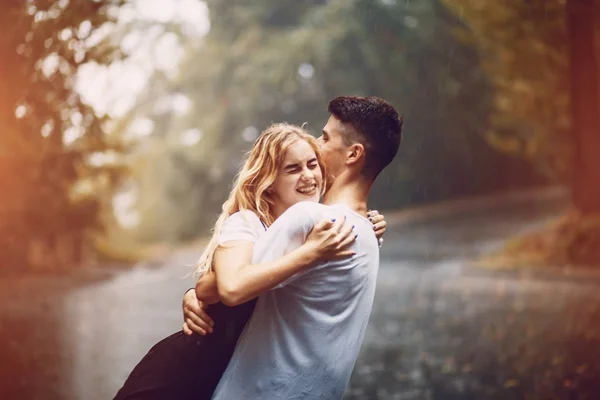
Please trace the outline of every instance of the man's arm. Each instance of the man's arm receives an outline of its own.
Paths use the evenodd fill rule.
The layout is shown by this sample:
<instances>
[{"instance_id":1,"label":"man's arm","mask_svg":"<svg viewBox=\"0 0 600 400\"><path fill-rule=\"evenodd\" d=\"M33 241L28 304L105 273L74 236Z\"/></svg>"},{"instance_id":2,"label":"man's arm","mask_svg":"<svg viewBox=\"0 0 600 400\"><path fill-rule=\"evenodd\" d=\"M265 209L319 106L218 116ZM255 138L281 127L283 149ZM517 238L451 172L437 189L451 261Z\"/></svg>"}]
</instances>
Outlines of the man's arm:
<instances>
[{"instance_id":1,"label":"man's arm","mask_svg":"<svg viewBox=\"0 0 600 400\"><path fill-rule=\"evenodd\" d=\"M185 334L192 335L194 332L203 336L213 331L214 322L210 316L206 313L205 309L206 305L204 303L197 299L194 288L187 290L184 296L182 304L184 317L184 321L182 329Z\"/></svg>"}]
</instances>

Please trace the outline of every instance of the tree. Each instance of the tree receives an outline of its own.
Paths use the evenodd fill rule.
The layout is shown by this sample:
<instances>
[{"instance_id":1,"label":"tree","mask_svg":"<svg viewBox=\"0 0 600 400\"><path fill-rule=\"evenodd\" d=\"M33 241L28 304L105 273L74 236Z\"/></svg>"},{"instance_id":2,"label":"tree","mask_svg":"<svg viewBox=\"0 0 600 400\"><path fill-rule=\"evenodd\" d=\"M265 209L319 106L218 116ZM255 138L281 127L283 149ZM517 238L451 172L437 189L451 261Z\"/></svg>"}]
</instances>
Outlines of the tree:
<instances>
[{"instance_id":1,"label":"tree","mask_svg":"<svg viewBox=\"0 0 600 400\"><path fill-rule=\"evenodd\" d=\"M593 1L531 1L509 0L487 3L470 0L463 1L443 0L451 10L465 21L465 28L458 31L458 36L478 49L482 57L482 66L493 84L495 93L488 137L489 141L500 149L510 153L517 153L533 160L546 175L558 181L575 183L581 178L587 182L577 186L591 186L595 176L584 177L598 169L589 164L592 160L591 156L583 157L588 167L581 169L574 161L583 159L573 152L581 152L578 140L586 129L578 125L589 119L581 115L596 104L592 97L595 79L591 71L595 63L593 49L597 49L593 36L599 33L593 22L599 12ZM597 148L592 141L586 149ZM572 9L567 13L567 4Z\"/></svg>"},{"instance_id":2,"label":"tree","mask_svg":"<svg viewBox=\"0 0 600 400\"><path fill-rule=\"evenodd\" d=\"M212 28L202 42L189 47L178 76L169 83L167 93L180 93L191 99L194 111L171 125L175 137L185 130L198 128L203 134L197 145L171 152L169 156L179 167L180 175L164 188L179 194L171 197L182 209L189 210L186 232L199 232L198 224L211 225L229 188L228 184L239 167L243 154L260 131L274 120L300 124L307 122L313 134L319 134L328 116L326 112L327 102L336 96L352 94L381 96L391 101L406 117L406 133L400 156L379 180L372 197L372 206L388 208L525 184L534 180L524 164L500 155L483 140L491 99L489 82L480 69L477 53L468 46L456 40L450 31L460 23L434 0L416 2L296 0L244 2L208 0ZM181 196L193 186L194 196ZM164 115L152 117L162 121Z\"/></svg>"},{"instance_id":3,"label":"tree","mask_svg":"<svg viewBox=\"0 0 600 400\"><path fill-rule=\"evenodd\" d=\"M569 44L571 117L572 115L571 135L574 139L573 167L573 202L577 209L584 213L600 213L600 161L597 154L600 149L600 119L598 115L600 108L598 96L598 75L597 48L594 40L598 30L596 22L597 15L596 2L592 0L568 0L566 9Z\"/></svg>"},{"instance_id":4,"label":"tree","mask_svg":"<svg viewBox=\"0 0 600 400\"><path fill-rule=\"evenodd\" d=\"M574 208L550 230L524 240L524 252L528 251L527 246L541 248L546 255L543 261L585 264L600 263L600 187L600 160L596 154L600 148L600 130L597 69L598 44L594 40L600 32L596 24L599 8L594 0L534 1L506 0L495 2L444 0L451 10L465 19L465 29L457 33L475 46L482 53L482 66L494 84L495 94L494 109L488 138L496 146L506 151L518 153L534 160L540 169L556 180L568 184L572 189L572 203Z\"/></svg>"},{"instance_id":5,"label":"tree","mask_svg":"<svg viewBox=\"0 0 600 400\"><path fill-rule=\"evenodd\" d=\"M106 40L94 45L90 43L103 38L98 36L100 27L113 20L123 0L93 1L80 0L34 1L7 0L1 4L0 22L5 32L0 39L0 160L1 167L0 182L5 200L0 207L0 246L6 266L19 269L28 264L32 242L42 242L53 248L67 234L76 242L81 240L87 228L97 226L99 209L98 194L84 185L104 182L109 188L121 173L120 169L107 166L95 166L90 163L90 155L119 149L118 144L110 141L103 132L104 119L97 117L91 107L83 103L74 88L78 66L88 62L107 63L119 55ZM72 258L76 261L81 255L76 253Z\"/></svg>"}]
</instances>

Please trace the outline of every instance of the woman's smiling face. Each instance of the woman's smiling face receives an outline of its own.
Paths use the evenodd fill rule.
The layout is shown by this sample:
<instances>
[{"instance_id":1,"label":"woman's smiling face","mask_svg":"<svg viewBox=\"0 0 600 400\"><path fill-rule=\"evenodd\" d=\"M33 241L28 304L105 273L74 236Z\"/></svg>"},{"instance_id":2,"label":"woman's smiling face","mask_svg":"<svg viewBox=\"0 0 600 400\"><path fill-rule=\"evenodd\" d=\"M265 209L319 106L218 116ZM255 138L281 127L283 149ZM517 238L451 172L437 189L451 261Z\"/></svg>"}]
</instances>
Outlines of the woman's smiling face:
<instances>
[{"instance_id":1,"label":"woman's smiling face","mask_svg":"<svg viewBox=\"0 0 600 400\"><path fill-rule=\"evenodd\" d=\"M275 205L279 212L282 212L291 206L301 201L311 201L318 202L320 198L323 181L323 175L315 152L311 145L304 140L300 139L288 146L274 182L271 186L271 192Z\"/></svg>"}]
</instances>

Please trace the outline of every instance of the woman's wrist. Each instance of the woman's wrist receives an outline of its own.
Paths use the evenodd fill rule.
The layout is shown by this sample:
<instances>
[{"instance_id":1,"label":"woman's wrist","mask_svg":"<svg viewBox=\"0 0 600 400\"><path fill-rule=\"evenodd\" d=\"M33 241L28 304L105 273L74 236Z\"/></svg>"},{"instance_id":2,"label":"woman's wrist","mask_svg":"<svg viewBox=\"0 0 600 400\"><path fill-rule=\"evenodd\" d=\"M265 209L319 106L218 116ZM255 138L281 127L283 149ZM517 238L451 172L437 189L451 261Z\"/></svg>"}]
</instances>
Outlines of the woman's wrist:
<instances>
[{"instance_id":1,"label":"woman's wrist","mask_svg":"<svg viewBox=\"0 0 600 400\"><path fill-rule=\"evenodd\" d=\"M318 246L310 242L307 242L298 249L300 253L301 259L303 265L309 265L314 263L320 261L320 252Z\"/></svg>"}]
</instances>

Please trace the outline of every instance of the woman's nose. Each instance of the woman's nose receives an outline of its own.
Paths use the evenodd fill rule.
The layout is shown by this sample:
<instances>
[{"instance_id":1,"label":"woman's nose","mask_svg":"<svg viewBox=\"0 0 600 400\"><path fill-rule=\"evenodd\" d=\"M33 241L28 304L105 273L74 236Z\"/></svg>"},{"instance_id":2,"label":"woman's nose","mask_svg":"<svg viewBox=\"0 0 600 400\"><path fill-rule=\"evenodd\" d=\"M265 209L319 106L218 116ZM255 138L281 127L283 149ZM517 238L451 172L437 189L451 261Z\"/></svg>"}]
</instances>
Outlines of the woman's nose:
<instances>
[{"instance_id":1,"label":"woman's nose","mask_svg":"<svg viewBox=\"0 0 600 400\"><path fill-rule=\"evenodd\" d=\"M313 171L307 168L306 167L303 171L302 176L301 178L304 180L311 180L314 178L314 174Z\"/></svg>"}]
</instances>

